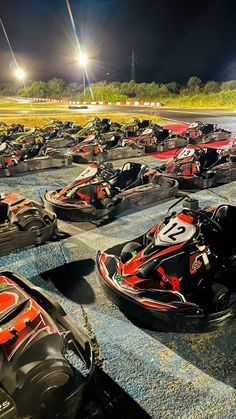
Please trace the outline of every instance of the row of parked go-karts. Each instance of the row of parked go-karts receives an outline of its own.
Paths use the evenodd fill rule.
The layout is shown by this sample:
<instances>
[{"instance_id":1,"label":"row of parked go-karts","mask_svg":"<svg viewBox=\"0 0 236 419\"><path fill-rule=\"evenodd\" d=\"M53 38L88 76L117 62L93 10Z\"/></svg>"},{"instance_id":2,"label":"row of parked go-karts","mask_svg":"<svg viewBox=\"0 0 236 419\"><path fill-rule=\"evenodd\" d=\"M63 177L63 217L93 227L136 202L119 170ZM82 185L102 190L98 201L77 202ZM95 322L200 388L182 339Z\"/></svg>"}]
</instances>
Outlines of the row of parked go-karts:
<instances>
[{"instance_id":1,"label":"row of parked go-karts","mask_svg":"<svg viewBox=\"0 0 236 419\"><path fill-rule=\"evenodd\" d=\"M4 123L0 123L0 176L9 176L19 173L48 168L64 167L70 165L72 161L82 163L99 162L124 158L137 157L150 152L164 151L191 144L197 144L228 139L231 133L212 124L205 124L197 122L184 129L182 133L178 134L149 120L143 120L133 119L123 124L119 124L106 118L102 119L96 117L91 119L82 127L69 121L63 122L56 120L52 121L41 127L27 128L20 124L13 124L8 126Z\"/></svg>"},{"instance_id":2,"label":"row of parked go-karts","mask_svg":"<svg viewBox=\"0 0 236 419\"><path fill-rule=\"evenodd\" d=\"M236 307L234 274L236 270L236 249L229 238L234 236L236 208L233 204L223 204L200 209L197 199L184 196L171 206L161 221L138 238L97 253L97 268L100 281L108 297L130 318L139 324L162 331L207 331L225 325L235 317ZM53 298L24 278L10 272L1 272L0 277L0 384L0 419L42 418L76 418L84 400L84 396L94 374L94 355L90 339L71 321L57 302ZM110 163L93 163L72 182L56 191L45 192L43 206L15 192L8 192L0 194L0 253L4 254L25 246L42 244L49 240L56 240L62 237L57 225L57 218L79 221L110 220L123 211L149 207L177 195L178 188L193 189L211 186L233 180L235 159L234 144L223 150L208 149L188 142L185 147L178 149L169 164L154 168L141 164L128 162L119 169L114 169ZM60 124L54 121L54 130L58 132L53 135L52 124L43 128L48 137L38 141L36 133L31 143L19 140L18 133L13 139L5 138L15 135L6 127L2 127L2 146L16 143L20 150L27 150L27 145L47 147L51 141L57 141L62 131L73 130L73 126L59 129ZM90 124L103 124L97 119ZM189 135L197 142L199 137ZM73 139L76 133L68 132ZM104 126L111 123L103 120ZM78 372L78 363L82 366Z\"/></svg>"}]
</instances>

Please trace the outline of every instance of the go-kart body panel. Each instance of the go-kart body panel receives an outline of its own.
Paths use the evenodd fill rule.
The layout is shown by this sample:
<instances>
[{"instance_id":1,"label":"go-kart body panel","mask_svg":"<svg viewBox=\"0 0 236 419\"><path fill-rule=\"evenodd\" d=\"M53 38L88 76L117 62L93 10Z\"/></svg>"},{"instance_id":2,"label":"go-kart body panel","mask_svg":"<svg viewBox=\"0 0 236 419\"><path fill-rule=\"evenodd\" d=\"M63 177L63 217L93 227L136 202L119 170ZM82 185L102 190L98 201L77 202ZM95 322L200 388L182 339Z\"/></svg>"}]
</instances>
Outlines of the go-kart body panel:
<instances>
[{"instance_id":1,"label":"go-kart body panel","mask_svg":"<svg viewBox=\"0 0 236 419\"><path fill-rule=\"evenodd\" d=\"M169 177L178 181L180 189L191 190L203 189L229 183L236 180L236 169L235 146L234 144L226 149L220 149L202 148L199 146L190 145L184 148L177 150L173 159L169 164L165 164L160 168L160 172L165 176Z\"/></svg>"},{"instance_id":2,"label":"go-kart body panel","mask_svg":"<svg viewBox=\"0 0 236 419\"><path fill-rule=\"evenodd\" d=\"M150 127L143 131L143 133L136 139L136 143L145 146L145 152L148 153L166 151L175 148L179 146L186 145L187 141L185 138L177 135L172 135L171 130L164 128L160 126L157 126L157 129Z\"/></svg>"},{"instance_id":3,"label":"go-kart body panel","mask_svg":"<svg viewBox=\"0 0 236 419\"><path fill-rule=\"evenodd\" d=\"M213 142L218 141L226 140L230 138L231 134L232 133L228 131L220 128L217 125L213 124L203 124L200 120L189 125L185 132L185 134L189 140L189 144L204 144Z\"/></svg>"},{"instance_id":4,"label":"go-kart body panel","mask_svg":"<svg viewBox=\"0 0 236 419\"><path fill-rule=\"evenodd\" d=\"M8 253L14 250L28 246L34 245L38 245L45 242L57 234L57 216L49 210L47 210L41 205L36 202L22 196L16 192L9 192L1 196L0 205L1 214L0 229L0 254L4 253ZM32 224L32 217L34 220L36 214L36 228ZM29 229L26 227L28 222ZM7 212L4 216L3 212Z\"/></svg>"},{"instance_id":5,"label":"go-kart body panel","mask_svg":"<svg viewBox=\"0 0 236 419\"><path fill-rule=\"evenodd\" d=\"M1 272L0 277L0 295L1 305L0 316L1 320L0 335L0 350L5 358L1 361L0 384L0 402L1 408L0 415L2 419L35 418L43 417L48 419L53 417L64 418L77 418L87 388L94 371L94 356L90 341L84 333L67 316L61 306L41 289L32 285L29 281L17 274L10 272ZM76 376L76 370L65 357L66 351L72 351L86 367L87 371L86 376L81 376L79 382ZM52 388L57 388L60 392L45 398L43 391L50 392L50 388L47 388L47 382Z\"/></svg>"},{"instance_id":6,"label":"go-kart body panel","mask_svg":"<svg viewBox=\"0 0 236 419\"><path fill-rule=\"evenodd\" d=\"M119 308L133 320L149 328L163 331L186 332L210 331L228 324L236 315L235 284L232 278L236 269L234 258L235 251L224 239L228 234L228 230L236 230L229 221L236 213L236 207L223 205L216 207L205 208L204 217L213 220L221 220L222 231L218 231L219 236L211 235L202 224L196 224L186 212L177 213L181 223L176 222L176 217L170 216L142 236L137 237L131 242L126 242L112 247L102 252L98 252L97 259L97 266L100 279L107 295ZM224 308L211 310L210 301L217 297L211 295L210 288L214 281L222 282L223 290L226 283L231 295ZM134 247L127 260L127 248L131 243ZM226 223L222 214L227 213L231 214ZM186 225L190 229L186 236ZM224 263L228 268L222 267ZM230 208L226 212L225 207ZM222 257L222 262L218 260Z\"/></svg>"},{"instance_id":7,"label":"go-kart body panel","mask_svg":"<svg viewBox=\"0 0 236 419\"><path fill-rule=\"evenodd\" d=\"M105 144L104 146L97 145L91 141L91 145L87 143L83 148L82 146L84 142L79 144L77 151L74 147L66 152L67 156L71 156L73 162L80 163L91 163L95 162L100 163L108 161L123 159L127 158L127 159L141 156L145 154L145 147L130 143L126 144L123 146L117 146L113 148L106 148Z\"/></svg>"},{"instance_id":8,"label":"go-kart body panel","mask_svg":"<svg viewBox=\"0 0 236 419\"><path fill-rule=\"evenodd\" d=\"M163 177L159 175L156 169L150 169L146 166L135 163L126 163L121 170L117 169L115 174L107 175L102 173L99 165L93 164L87 169L71 184L61 190L45 192L45 205L57 214L59 218L77 221L89 221L103 219L111 219L123 212L128 211L137 211L157 204L176 195L178 191L178 186L177 182ZM120 179L124 181L124 177L130 174L131 178L131 184L126 187L119 182ZM102 205L105 197L108 201L108 207ZM130 169L125 171L126 166L130 164ZM136 174L132 175L132 169ZM119 187L114 186L119 184Z\"/></svg>"}]
</instances>

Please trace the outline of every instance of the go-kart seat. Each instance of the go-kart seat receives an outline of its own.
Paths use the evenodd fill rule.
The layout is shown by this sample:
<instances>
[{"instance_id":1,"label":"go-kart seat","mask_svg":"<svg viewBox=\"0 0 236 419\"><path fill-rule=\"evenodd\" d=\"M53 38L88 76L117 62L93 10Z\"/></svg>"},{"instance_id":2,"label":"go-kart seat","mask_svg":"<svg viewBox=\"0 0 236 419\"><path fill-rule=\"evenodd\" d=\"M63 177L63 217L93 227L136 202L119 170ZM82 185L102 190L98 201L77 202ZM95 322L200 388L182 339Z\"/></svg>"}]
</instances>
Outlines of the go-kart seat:
<instances>
[{"instance_id":1,"label":"go-kart seat","mask_svg":"<svg viewBox=\"0 0 236 419\"><path fill-rule=\"evenodd\" d=\"M162 129L160 130L154 130L154 133L158 141L162 141L166 139L170 136L170 131L167 129Z\"/></svg>"},{"instance_id":2,"label":"go-kart seat","mask_svg":"<svg viewBox=\"0 0 236 419\"><path fill-rule=\"evenodd\" d=\"M203 135L206 135L212 132L213 130L214 132L215 125L213 124L205 124L204 126L199 129L201 130Z\"/></svg>"},{"instance_id":3,"label":"go-kart seat","mask_svg":"<svg viewBox=\"0 0 236 419\"><path fill-rule=\"evenodd\" d=\"M8 218L9 210L9 204L2 202L0 202L0 224L5 223L5 222Z\"/></svg>"},{"instance_id":4,"label":"go-kart seat","mask_svg":"<svg viewBox=\"0 0 236 419\"><path fill-rule=\"evenodd\" d=\"M106 140L104 135L104 143L106 146L106 148L109 152L109 149L117 147L120 145L121 135L118 133L114 133L116 134L113 134L108 138Z\"/></svg>"},{"instance_id":5,"label":"go-kart seat","mask_svg":"<svg viewBox=\"0 0 236 419\"><path fill-rule=\"evenodd\" d=\"M123 190L139 185L141 182L141 178L142 174L146 171L146 166L138 164L126 163L118 175L116 179L113 184L113 186L119 188L119 190Z\"/></svg>"},{"instance_id":6,"label":"go-kart seat","mask_svg":"<svg viewBox=\"0 0 236 419\"><path fill-rule=\"evenodd\" d=\"M149 127L150 123L150 121L148 120L143 120L141 123L141 120L138 124L139 128L142 129Z\"/></svg>"},{"instance_id":7,"label":"go-kart seat","mask_svg":"<svg viewBox=\"0 0 236 419\"><path fill-rule=\"evenodd\" d=\"M236 222L235 224L236 216L236 206L224 204L218 207L212 217L221 227L223 231L215 233L212 241L212 245L215 250L219 251L219 254L228 257L236 253L236 243L234 239L236 232Z\"/></svg>"},{"instance_id":8,"label":"go-kart seat","mask_svg":"<svg viewBox=\"0 0 236 419\"><path fill-rule=\"evenodd\" d=\"M217 150L215 149L207 148L206 150L205 148L205 153L201 155L200 154L199 160L202 169L205 170L206 170L212 167L217 161L219 157L219 154Z\"/></svg>"}]
</instances>

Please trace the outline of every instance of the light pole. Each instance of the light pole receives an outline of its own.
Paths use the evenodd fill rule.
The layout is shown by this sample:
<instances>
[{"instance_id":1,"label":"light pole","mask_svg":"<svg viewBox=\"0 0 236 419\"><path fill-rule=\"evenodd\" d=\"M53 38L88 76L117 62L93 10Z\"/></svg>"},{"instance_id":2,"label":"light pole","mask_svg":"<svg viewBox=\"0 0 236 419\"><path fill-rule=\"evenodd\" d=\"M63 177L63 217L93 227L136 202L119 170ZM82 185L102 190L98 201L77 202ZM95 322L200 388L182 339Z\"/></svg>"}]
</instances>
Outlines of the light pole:
<instances>
[{"instance_id":1,"label":"light pole","mask_svg":"<svg viewBox=\"0 0 236 419\"><path fill-rule=\"evenodd\" d=\"M85 75L86 65L88 61L88 56L87 58L86 54L81 53L79 57L79 62L82 67L83 84L84 97L85 95L85 88L86 90L85 81Z\"/></svg>"}]
</instances>

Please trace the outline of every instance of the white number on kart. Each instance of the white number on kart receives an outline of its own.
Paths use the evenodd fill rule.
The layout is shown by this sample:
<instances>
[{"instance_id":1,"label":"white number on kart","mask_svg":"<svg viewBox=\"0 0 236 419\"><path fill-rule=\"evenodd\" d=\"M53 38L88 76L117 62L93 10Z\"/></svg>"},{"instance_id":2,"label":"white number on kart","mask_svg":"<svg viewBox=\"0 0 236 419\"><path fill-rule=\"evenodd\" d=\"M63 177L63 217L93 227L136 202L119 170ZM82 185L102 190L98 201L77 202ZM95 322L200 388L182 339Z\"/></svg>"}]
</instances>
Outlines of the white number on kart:
<instances>
[{"instance_id":1,"label":"white number on kart","mask_svg":"<svg viewBox=\"0 0 236 419\"><path fill-rule=\"evenodd\" d=\"M196 122L195 122L189 125L190 130L191 129L193 129L198 128L199 124Z\"/></svg>"},{"instance_id":2,"label":"white number on kart","mask_svg":"<svg viewBox=\"0 0 236 419\"><path fill-rule=\"evenodd\" d=\"M144 130L142 134L143 135L148 135L152 134L152 130L153 132L152 128L148 128Z\"/></svg>"},{"instance_id":3,"label":"white number on kart","mask_svg":"<svg viewBox=\"0 0 236 419\"><path fill-rule=\"evenodd\" d=\"M171 245L176 244L182 243L183 241L187 241L191 239L196 232L196 226L192 224L184 222L177 217L175 217L171 219L169 223L162 228L157 235L155 239L155 245L163 246L171 244Z\"/></svg>"},{"instance_id":4,"label":"white number on kart","mask_svg":"<svg viewBox=\"0 0 236 419\"><path fill-rule=\"evenodd\" d=\"M195 150L193 149L188 148L184 148L176 157L176 159L183 159L187 157L191 157L194 154Z\"/></svg>"}]
</instances>

